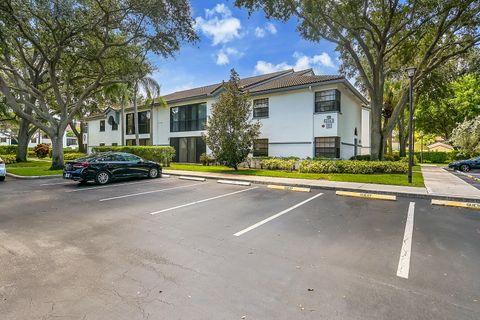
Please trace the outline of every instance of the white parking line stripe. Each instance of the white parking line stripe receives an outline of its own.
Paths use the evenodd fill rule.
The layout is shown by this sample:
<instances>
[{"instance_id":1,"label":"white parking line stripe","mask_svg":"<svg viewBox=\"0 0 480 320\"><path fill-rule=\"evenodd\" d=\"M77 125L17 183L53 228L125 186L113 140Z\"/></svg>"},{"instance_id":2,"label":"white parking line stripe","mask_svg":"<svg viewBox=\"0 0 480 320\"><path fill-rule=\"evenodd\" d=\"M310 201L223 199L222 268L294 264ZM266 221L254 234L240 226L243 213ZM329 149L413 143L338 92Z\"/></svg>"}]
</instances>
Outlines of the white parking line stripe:
<instances>
[{"instance_id":1,"label":"white parking line stripe","mask_svg":"<svg viewBox=\"0 0 480 320\"><path fill-rule=\"evenodd\" d=\"M137 193L131 194L102 199L99 200L100 202L107 201L124 198L131 197L135 196L148 194L160 192L177 189L190 187L195 186L200 184L202 183L194 183L196 184L191 184L187 185L174 187L155 190Z\"/></svg>"},{"instance_id":2,"label":"white parking line stripe","mask_svg":"<svg viewBox=\"0 0 480 320\"><path fill-rule=\"evenodd\" d=\"M73 190L66 190L65 192L69 193L72 192L86 191L90 190L106 188L115 187L125 185L130 185L139 184L143 183L143 184L155 181L160 181L158 180L152 180L148 181L144 181L132 182L121 183L111 184L103 186L92 187L86 188L81 188Z\"/></svg>"},{"instance_id":3,"label":"white parking line stripe","mask_svg":"<svg viewBox=\"0 0 480 320\"><path fill-rule=\"evenodd\" d=\"M405 227L405 231L400 256L397 272L397 276L403 278L408 279L409 274L412 240L414 221L415 202L410 202L408 210L408 213Z\"/></svg>"},{"instance_id":4,"label":"white parking line stripe","mask_svg":"<svg viewBox=\"0 0 480 320\"><path fill-rule=\"evenodd\" d=\"M56 185L69 184L73 184L73 182L71 181L69 182L64 182L52 183L48 183L40 184L40 186L51 186Z\"/></svg>"},{"instance_id":5,"label":"white parking line stripe","mask_svg":"<svg viewBox=\"0 0 480 320\"><path fill-rule=\"evenodd\" d=\"M280 212L253 225L234 234L234 236L240 236L264 224L287 213L309 202L322 195L323 195L323 193L319 193L314 196L307 199L295 205Z\"/></svg>"},{"instance_id":6,"label":"white parking line stripe","mask_svg":"<svg viewBox=\"0 0 480 320\"><path fill-rule=\"evenodd\" d=\"M169 208L158 211L152 212L149 214L154 215L160 213L177 209L197 204L217 199L221 198L240 193L248 191L259 188L257 187L253 187L251 188L245 189L217 196L197 201L192 202L185 204Z\"/></svg>"}]
</instances>

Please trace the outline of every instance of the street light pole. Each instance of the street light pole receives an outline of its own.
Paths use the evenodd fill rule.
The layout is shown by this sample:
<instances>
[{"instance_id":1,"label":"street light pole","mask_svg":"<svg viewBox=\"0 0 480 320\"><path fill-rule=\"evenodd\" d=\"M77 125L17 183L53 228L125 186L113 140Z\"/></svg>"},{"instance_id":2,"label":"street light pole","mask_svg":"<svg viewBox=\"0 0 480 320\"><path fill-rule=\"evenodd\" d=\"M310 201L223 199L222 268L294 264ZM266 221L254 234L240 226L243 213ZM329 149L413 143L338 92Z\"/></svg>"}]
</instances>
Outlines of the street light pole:
<instances>
[{"instance_id":1,"label":"street light pole","mask_svg":"<svg viewBox=\"0 0 480 320\"><path fill-rule=\"evenodd\" d=\"M413 136L413 115L414 111L413 106L413 80L415 73L416 69L415 67L411 67L406 69L410 81L409 96L409 158L408 165L409 163L408 170L408 183L412 184L412 179L413 159L414 155Z\"/></svg>"}]
</instances>

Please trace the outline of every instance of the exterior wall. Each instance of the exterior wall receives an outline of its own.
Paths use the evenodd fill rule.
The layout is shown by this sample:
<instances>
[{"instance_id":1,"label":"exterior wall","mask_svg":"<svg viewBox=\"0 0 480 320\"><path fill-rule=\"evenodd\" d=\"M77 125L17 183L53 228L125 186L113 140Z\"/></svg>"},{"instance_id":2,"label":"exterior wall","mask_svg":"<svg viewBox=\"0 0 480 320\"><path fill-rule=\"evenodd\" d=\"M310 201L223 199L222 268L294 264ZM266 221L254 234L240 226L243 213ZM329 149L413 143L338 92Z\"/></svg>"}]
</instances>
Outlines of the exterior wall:
<instances>
[{"instance_id":1,"label":"exterior wall","mask_svg":"<svg viewBox=\"0 0 480 320\"><path fill-rule=\"evenodd\" d=\"M112 130L112 126L108 122L107 118L115 112L110 113L110 111L104 119L98 119L88 121L88 130L87 141L88 151L90 154L92 147L98 146L102 143L106 146L111 146L113 142L121 146L121 130L123 130L120 122L118 125L118 130ZM100 131L100 121L105 120L105 131L103 132Z\"/></svg>"},{"instance_id":2,"label":"exterior wall","mask_svg":"<svg viewBox=\"0 0 480 320\"><path fill-rule=\"evenodd\" d=\"M341 137L341 158L350 158L354 153L354 139L357 138L358 147L357 155L366 151L359 146L369 142L369 128L368 109L362 109L361 103L358 98L342 84L334 85L320 86L252 96L252 99L269 98L269 116L264 118L257 118L262 124L260 139L265 138L269 140L269 156L280 157L296 156L301 158L314 157L315 153L314 137ZM211 113L212 104L216 101L216 97L190 100L185 102L173 103L166 107L158 107L153 110L152 117L153 145L170 145L170 139L178 137L200 137L204 131L170 132L170 108L185 105L200 103L206 103L207 109L207 118ZM108 145L115 143L121 144L121 124L118 131L111 131L111 126L107 123L108 115L106 116L105 132L99 132L100 119L90 120L88 124L88 149L101 143ZM315 92L337 88L341 93L341 112L329 112L315 113ZM135 135L125 135L125 139L134 139ZM150 134L143 134L140 138L150 138ZM353 134L357 127L357 137ZM331 122L331 129L326 125ZM207 149L207 154L211 151Z\"/></svg>"},{"instance_id":3,"label":"exterior wall","mask_svg":"<svg viewBox=\"0 0 480 320\"><path fill-rule=\"evenodd\" d=\"M360 134L361 140L361 146L362 144L361 154L366 155L370 154L370 134L371 134L370 130L371 126L370 109L364 108L362 108L361 117L361 136Z\"/></svg>"},{"instance_id":4,"label":"exterior wall","mask_svg":"<svg viewBox=\"0 0 480 320\"><path fill-rule=\"evenodd\" d=\"M360 146L361 144L361 135L362 127L361 118L362 108L355 100L357 99L348 91L344 90L341 97L341 111L338 122L339 126L338 134L341 138L341 150L340 155L342 159L348 159L355 155L355 144L357 149L356 154L360 156L361 152ZM355 136L355 130L357 134Z\"/></svg>"},{"instance_id":5,"label":"exterior wall","mask_svg":"<svg viewBox=\"0 0 480 320\"><path fill-rule=\"evenodd\" d=\"M0 145L10 145L11 143L11 139L9 135L0 133ZM4 140L6 141L3 141Z\"/></svg>"}]
</instances>

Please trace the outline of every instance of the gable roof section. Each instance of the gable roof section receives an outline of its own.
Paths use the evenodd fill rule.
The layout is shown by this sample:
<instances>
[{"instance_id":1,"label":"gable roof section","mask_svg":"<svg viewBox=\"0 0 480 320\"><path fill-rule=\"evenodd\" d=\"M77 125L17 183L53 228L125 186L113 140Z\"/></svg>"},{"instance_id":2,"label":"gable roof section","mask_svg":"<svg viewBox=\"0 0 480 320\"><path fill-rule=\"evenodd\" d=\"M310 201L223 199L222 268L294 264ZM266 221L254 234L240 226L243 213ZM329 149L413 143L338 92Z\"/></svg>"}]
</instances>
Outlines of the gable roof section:
<instances>
[{"instance_id":1,"label":"gable roof section","mask_svg":"<svg viewBox=\"0 0 480 320\"><path fill-rule=\"evenodd\" d=\"M206 97L214 94L218 90L222 88L223 83L217 83L215 84L201 87L185 90L179 91L163 96L164 100L168 103L189 100L197 98L201 98ZM240 88L245 89L251 86L259 84L285 75L294 72L290 69L267 74L240 79Z\"/></svg>"}]
</instances>

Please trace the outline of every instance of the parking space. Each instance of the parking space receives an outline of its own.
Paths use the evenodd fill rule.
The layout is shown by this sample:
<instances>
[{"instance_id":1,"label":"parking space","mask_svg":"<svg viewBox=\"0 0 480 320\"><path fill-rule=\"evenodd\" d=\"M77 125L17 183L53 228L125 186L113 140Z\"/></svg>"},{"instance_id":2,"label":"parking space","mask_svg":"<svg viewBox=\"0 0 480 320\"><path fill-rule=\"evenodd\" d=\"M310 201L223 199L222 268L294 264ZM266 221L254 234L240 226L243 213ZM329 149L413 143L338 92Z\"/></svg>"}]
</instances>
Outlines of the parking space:
<instances>
[{"instance_id":1,"label":"parking space","mask_svg":"<svg viewBox=\"0 0 480 320\"><path fill-rule=\"evenodd\" d=\"M326 189L303 192L271 189L261 185L243 186L217 183L211 179L203 182L171 178L124 181L105 186L81 185L57 179L24 181L12 180L0 186L0 300L0 312L8 319L22 319L63 317L71 319L136 319L148 318L199 319L347 319L479 319L480 313L480 214L477 210L434 206L428 200L400 198L390 201L341 197Z\"/></svg>"}]
</instances>

